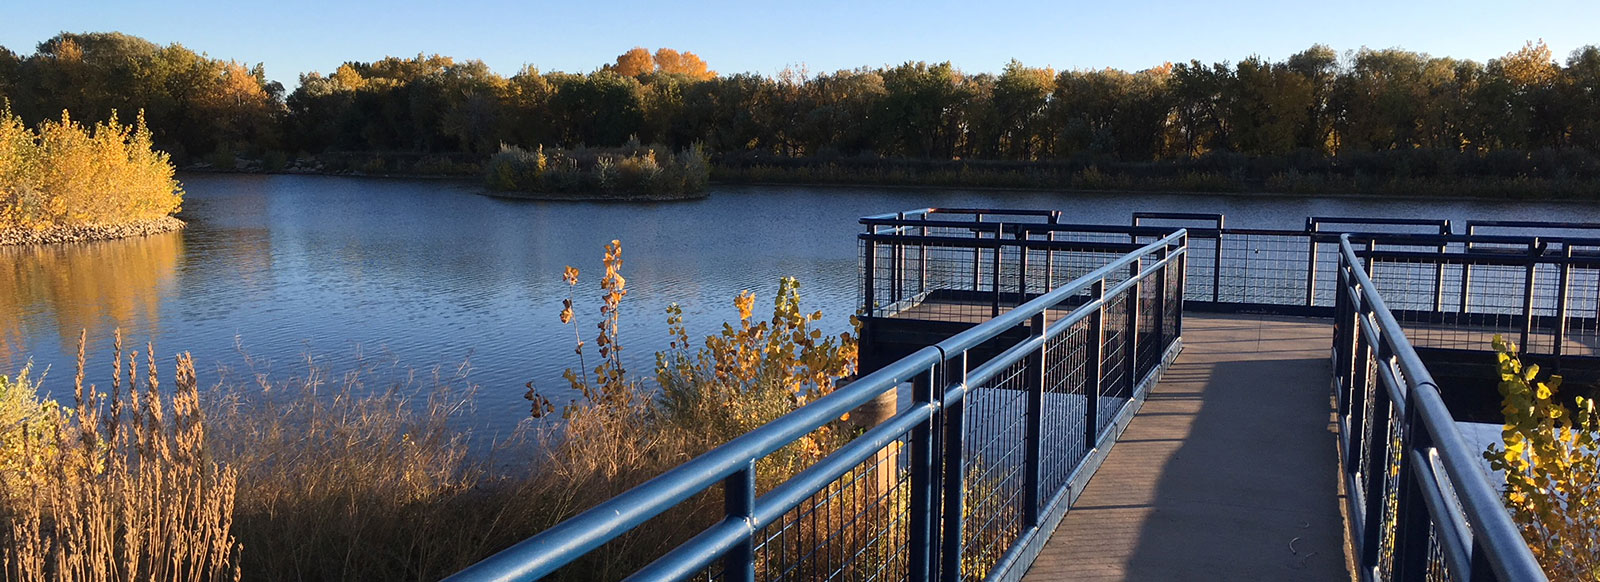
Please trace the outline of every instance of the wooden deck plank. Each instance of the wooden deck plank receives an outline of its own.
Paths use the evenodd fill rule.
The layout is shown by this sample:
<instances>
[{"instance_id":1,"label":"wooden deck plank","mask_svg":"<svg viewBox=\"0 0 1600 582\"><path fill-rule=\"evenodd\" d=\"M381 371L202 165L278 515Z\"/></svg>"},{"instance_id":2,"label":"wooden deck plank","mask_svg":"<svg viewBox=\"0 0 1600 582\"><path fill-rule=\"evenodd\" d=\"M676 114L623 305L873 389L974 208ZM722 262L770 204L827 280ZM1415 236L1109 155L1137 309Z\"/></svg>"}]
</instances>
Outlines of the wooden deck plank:
<instances>
[{"instance_id":1,"label":"wooden deck plank","mask_svg":"<svg viewBox=\"0 0 1600 582\"><path fill-rule=\"evenodd\" d=\"M1332 335L1328 321L1264 316L1185 314L1184 351L1167 372L1023 579L1029 582L1064 580L1348 580L1330 399L1328 351Z\"/></svg>"}]
</instances>

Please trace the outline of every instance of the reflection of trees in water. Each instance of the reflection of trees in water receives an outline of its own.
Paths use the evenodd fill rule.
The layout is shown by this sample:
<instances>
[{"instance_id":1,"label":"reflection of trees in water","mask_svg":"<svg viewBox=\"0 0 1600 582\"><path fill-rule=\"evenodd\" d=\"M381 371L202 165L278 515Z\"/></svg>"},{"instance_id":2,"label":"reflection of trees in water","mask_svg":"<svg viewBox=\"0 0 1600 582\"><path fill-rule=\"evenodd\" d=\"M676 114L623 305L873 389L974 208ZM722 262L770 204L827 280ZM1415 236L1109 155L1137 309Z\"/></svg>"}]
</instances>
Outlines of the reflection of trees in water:
<instances>
[{"instance_id":1,"label":"reflection of trees in water","mask_svg":"<svg viewBox=\"0 0 1600 582\"><path fill-rule=\"evenodd\" d=\"M54 321L62 346L75 343L80 330L87 329L91 338L107 334L112 326L128 327L137 322L158 320L161 289L173 283L184 244L182 231L104 242L47 245L0 246L0 370L13 370L26 362L27 354L17 354L25 339L44 330L30 328L22 313L46 311Z\"/></svg>"}]
</instances>

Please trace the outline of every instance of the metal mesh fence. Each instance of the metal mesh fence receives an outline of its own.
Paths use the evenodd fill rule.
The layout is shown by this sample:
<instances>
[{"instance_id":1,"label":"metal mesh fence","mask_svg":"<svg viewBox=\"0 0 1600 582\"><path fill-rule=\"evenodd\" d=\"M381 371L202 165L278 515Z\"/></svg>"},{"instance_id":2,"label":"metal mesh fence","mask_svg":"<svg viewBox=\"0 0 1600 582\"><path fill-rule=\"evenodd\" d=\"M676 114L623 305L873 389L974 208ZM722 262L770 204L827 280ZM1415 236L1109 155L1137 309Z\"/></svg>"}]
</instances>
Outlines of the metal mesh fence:
<instances>
[{"instance_id":1,"label":"metal mesh fence","mask_svg":"<svg viewBox=\"0 0 1600 582\"><path fill-rule=\"evenodd\" d=\"M1498 507L1470 510L1459 501L1458 491L1470 491L1476 496L1494 495L1493 486L1474 469L1467 469L1468 481L1458 486L1447 476L1440 455L1477 456L1477 452L1447 448L1459 441L1444 405L1418 355L1409 348L1410 324L1447 322L1462 315L1479 317L1473 302L1481 302L1482 312L1498 310L1519 318L1530 313L1539 318L1540 310L1526 307L1535 294L1518 293L1524 307L1516 312L1475 291L1449 293L1459 274L1451 266L1498 266L1507 262L1475 264L1471 253L1453 255L1455 263L1440 261L1439 249L1423 250L1413 243L1410 249L1385 248L1363 254L1351 249L1341 263L1345 286L1338 293L1334 344L1335 380L1338 389L1344 476L1349 489L1350 515L1359 528L1353 531L1358 568L1380 580L1459 580L1477 552L1491 552L1491 560L1518 561L1522 568L1537 568L1521 536ZM1539 289L1524 278L1536 262L1522 261L1523 289ZM1361 280L1366 272L1387 282ZM1466 524L1488 525L1474 533ZM1384 315L1398 316L1392 323Z\"/></svg>"},{"instance_id":2,"label":"metal mesh fence","mask_svg":"<svg viewBox=\"0 0 1600 582\"><path fill-rule=\"evenodd\" d=\"M931 321L978 322L995 316L1087 274L1126 253L1122 245L1099 251L1087 246L1058 249L1029 247L1052 242L1044 239L996 239L991 236L973 238L865 238L859 241L863 284L861 306L868 315L879 317L900 317Z\"/></svg>"},{"instance_id":3,"label":"metal mesh fence","mask_svg":"<svg viewBox=\"0 0 1600 582\"><path fill-rule=\"evenodd\" d=\"M1489 350L1493 336L1499 335L1520 344L1525 353L1552 355L1600 356L1600 312L1596 312L1600 291L1600 265L1566 256L1567 250L1512 248L1477 245L1471 250L1456 242L1440 254L1435 247L1383 247L1368 253L1368 271L1415 347L1482 351Z\"/></svg>"},{"instance_id":4,"label":"metal mesh fence","mask_svg":"<svg viewBox=\"0 0 1600 582\"><path fill-rule=\"evenodd\" d=\"M1100 352L1101 372L1100 390L1097 396L1096 434L1103 434L1131 393L1133 379L1127 372L1126 360L1128 356L1127 344L1129 340L1127 295L1119 295L1107 298L1103 314L1103 340Z\"/></svg>"},{"instance_id":5,"label":"metal mesh fence","mask_svg":"<svg viewBox=\"0 0 1600 582\"><path fill-rule=\"evenodd\" d=\"M1022 530L1022 497L1024 489L1025 431L1028 413L1027 359L1010 364L1000 375L968 391L965 401L965 431L961 453L965 466L962 518L964 523L961 571L963 578L983 579Z\"/></svg>"},{"instance_id":6,"label":"metal mesh fence","mask_svg":"<svg viewBox=\"0 0 1600 582\"><path fill-rule=\"evenodd\" d=\"M1428 558L1428 565L1425 578L1427 582L1453 582L1456 578L1451 573L1445 559L1444 553L1439 540L1437 529L1437 524L1430 523L1427 554Z\"/></svg>"},{"instance_id":7,"label":"metal mesh fence","mask_svg":"<svg viewBox=\"0 0 1600 582\"><path fill-rule=\"evenodd\" d=\"M759 530L755 538L756 580L842 580L866 582L906 579L909 558L909 474L905 457L910 442L903 435L787 512L781 519Z\"/></svg>"},{"instance_id":8,"label":"metal mesh fence","mask_svg":"<svg viewBox=\"0 0 1600 582\"><path fill-rule=\"evenodd\" d=\"M1065 487L1072 472L1083 460L1092 444L1086 442L1085 430L1088 423L1085 390L1088 380L1088 342L1099 342L1099 335L1086 318L1074 324L1069 330L1049 339L1046 344L1044 365L1043 448L1041 482L1045 491L1058 491Z\"/></svg>"}]
</instances>

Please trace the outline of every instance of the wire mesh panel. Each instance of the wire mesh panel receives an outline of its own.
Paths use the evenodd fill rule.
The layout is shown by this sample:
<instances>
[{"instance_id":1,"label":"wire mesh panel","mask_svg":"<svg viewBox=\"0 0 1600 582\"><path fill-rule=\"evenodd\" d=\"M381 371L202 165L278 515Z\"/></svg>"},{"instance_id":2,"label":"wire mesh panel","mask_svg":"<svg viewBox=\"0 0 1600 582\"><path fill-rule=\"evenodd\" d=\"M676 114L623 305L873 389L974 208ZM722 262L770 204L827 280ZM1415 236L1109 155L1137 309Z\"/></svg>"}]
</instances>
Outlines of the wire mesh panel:
<instances>
[{"instance_id":1,"label":"wire mesh panel","mask_svg":"<svg viewBox=\"0 0 1600 582\"><path fill-rule=\"evenodd\" d=\"M789 511L781 519L757 531L754 554L757 580L839 580L868 582L906 579L909 559L909 473L906 462L909 440L903 435Z\"/></svg>"},{"instance_id":2,"label":"wire mesh panel","mask_svg":"<svg viewBox=\"0 0 1600 582\"><path fill-rule=\"evenodd\" d=\"M1161 352L1165 344L1161 335L1162 299L1165 272L1156 271L1129 292L1135 293L1137 309L1135 348L1136 358L1134 385L1160 363Z\"/></svg>"},{"instance_id":3,"label":"wire mesh panel","mask_svg":"<svg viewBox=\"0 0 1600 582\"><path fill-rule=\"evenodd\" d=\"M1131 395L1134 378L1128 372L1126 363L1128 354L1127 343L1130 339L1128 323L1128 302L1126 294L1107 297L1102 317L1104 338L1101 349L1101 372L1100 391L1097 395L1097 434L1102 434L1120 411L1122 406Z\"/></svg>"},{"instance_id":4,"label":"wire mesh panel","mask_svg":"<svg viewBox=\"0 0 1600 582\"><path fill-rule=\"evenodd\" d=\"M1065 487L1072 473L1085 457L1091 444L1085 441L1085 429L1090 421L1087 417L1088 408L1085 393L1088 377L1088 342L1100 340L1087 319L1077 322L1067 331L1047 340L1044 357L1043 442L1041 484L1045 491L1058 491Z\"/></svg>"},{"instance_id":5,"label":"wire mesh panel","mask_svg":"<svg viewBox=\"0 0 1600 582\"><path fill-rule=\"evenodd\" d=\"M1569 269L1567 275L1566 300L1565 341L1561 344L1565 354L1569 348L1574 352L1586 354L1600 354L1600 265L1576 261Z\"/></svg>"},{"instance_id":6,"label":"wire mesh panel","mask_svg":"<svg viewBox=\"0 0 1600 582\"><path fill-rule=\"evenodd\" d=\"M1184 300L1205 302L1221 300L1221 292L1219 262L1219 236L1215 235L1208 237L1202 234L1190 236L1186 264L1188 277Z\"/></svg>"},{"instance_id":7,"label":"wire mesh panel","mask_svg":"<svg viewBox=\"0 0 1600 582\"><path fill-rule=\"evenodd\" d=\"M1024 463L1028 441L1025 434L1028 413L1027 358L1009 365L1001 374L968 392L965 405L965 431L961 453L965 465L961 573L963 579L983 579L996 564L1021 531L1023 516L1020 510L1024 488Z\"/></svg>"},{"instance_id":8,"label":"wire mesh panel","mask_svg":"<svg viewBox=\"0 0 1600 582\"><path fill-rule=\"evenodd\" d=\"M1600 301L1600 269L1587 259L1570 257L1567 253L1580 252L1578 246L1539 249L1523 244L1450 243L1438 245L1386 245L1365 253L1368 258L1366 267L1413 345L1429 348L1488 351L1496 334L1520 344L1525 353L1547 355L1600 356L1600 320L1596 308Z\"/></svg>"},{"instance_id":9,"label":"wire mesh panel","mask_svg":"<svg viewBox=\"0 0 1600 582\"><path fill-rule=\"evenodd\" d=\"M1445 559L1443 548L1440 544L1436 523L1430 523L1428 539L1426 582L1453 582L1459 578L1453 576Z\"/></svg>"},{"instance_id":10,"label":"wire mesh panel","mask_svg":"<svg viewBox=\"0 0 1600 582\"><path fill-rule=\"evenodd\" d=\"M1281 305L1305 305L1307 297L1306 288L1309 257L1308 237L1305 233L1271 234L1250 233L1240 234L1225 233L1221 240L1221 284L1218 301L1229 303Z\"/></svg>"},{"instance_id":11,"label":"wire mesh panel","mask_svg":"<svg viewBox=\"0 0 1600 582\"><path fill-rule=\"evenodd\" d=\"M1367 497L1367 503L1380 503L1379 569L1380 575L1385 581L1392 578L1396 542L1396 524L1399 518L1399 504L1401 469L1405 447L1406 429L1402 419L1398 417L1399 409L1391 402L1386 404L1380 420L1388 428L1384 432L1386 441L1382 443L1371 443L1372 447L1381 449L1384 453L1381 480L1383 488L1376 498Z\"/></svg>"}]
</instances>

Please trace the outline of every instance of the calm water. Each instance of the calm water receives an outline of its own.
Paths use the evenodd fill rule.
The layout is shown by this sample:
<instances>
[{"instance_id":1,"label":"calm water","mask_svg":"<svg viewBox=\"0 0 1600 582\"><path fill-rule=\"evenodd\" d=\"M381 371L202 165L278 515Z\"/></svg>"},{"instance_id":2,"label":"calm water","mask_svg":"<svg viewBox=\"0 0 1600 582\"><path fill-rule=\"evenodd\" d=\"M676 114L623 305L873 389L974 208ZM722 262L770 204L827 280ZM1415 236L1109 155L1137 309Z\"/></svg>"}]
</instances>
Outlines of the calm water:
<instances>
[{"instance_id":1,"label":"calm water","mask_svg":"<svg viewBox=\"0 0 1600 582\"><path fill-rule=\"evenodd\" d=\"M558 401L568 397L560 371L576 365L572 330L556 320L567 290L559 275L566 264L584 270L578 293L579 330L588 338L596 320L599 262L605 242L623 240L628 290L621 334L635 372L647 377L654 352L666 346L664 307L675 301L682 306L692 334L710 334L736 315L730 300L743 288L758 292L758 316L783 275L800 279L804 307L824 310L829 331L844 331L856 301L856 220L859 216L927 206L977 206L1063 209L1073 221L1125 224L1134 210L1226 213L1229 226L1300 228L1306 216L1399 216L1456 219L1536 219L1600 221L1600 209L1591 205L1356 199L996 192L784 187L716 187L707 200L676 203L595 203L503 201L480 196L473 184L324 177L186 175L185 231L140 239L36 248L0 247L0 373L10 373L28 361L53 368L48 386L56 395L68 394L78 331L88 329L92 381L109 376L110 336L118 326L135 342L154 341L163 360L180 351L192 351L206 382L251 368L282 377L304 371L303 358L313 355L337 370L359 356L421 369L471 362L470 379L481 388L474 425L501 432L526 416L523 384L531 380Z\"/></svg>"}]
</instances>

